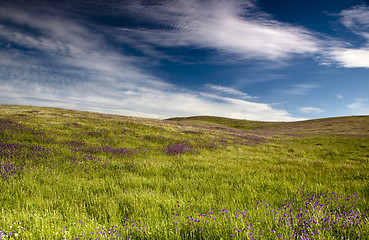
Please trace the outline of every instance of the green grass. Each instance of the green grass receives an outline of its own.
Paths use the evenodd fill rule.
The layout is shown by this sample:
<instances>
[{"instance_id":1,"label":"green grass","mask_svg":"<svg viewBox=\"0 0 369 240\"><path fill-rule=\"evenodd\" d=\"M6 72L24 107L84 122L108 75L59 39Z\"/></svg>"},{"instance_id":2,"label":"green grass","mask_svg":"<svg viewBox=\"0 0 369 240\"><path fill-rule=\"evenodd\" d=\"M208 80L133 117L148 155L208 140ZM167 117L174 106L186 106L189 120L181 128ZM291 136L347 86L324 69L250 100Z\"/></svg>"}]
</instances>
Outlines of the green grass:
<instances>
[{"instance_id":1,"label":"green grass","mask_svg":"<svg viewBox=\"0 0 369 240\"><path fill-rule=\"evenodd\" d=\"M368 239L369 159L369 116L363 116L313 120L290 123L259 122L212 117L179 118L167 120L146 119L49 108L17 106L0 106L0 180L1 184L0 205L0 239L111 239L299 239L299 235L306 239Z\"/></svg>"}]
</instances>

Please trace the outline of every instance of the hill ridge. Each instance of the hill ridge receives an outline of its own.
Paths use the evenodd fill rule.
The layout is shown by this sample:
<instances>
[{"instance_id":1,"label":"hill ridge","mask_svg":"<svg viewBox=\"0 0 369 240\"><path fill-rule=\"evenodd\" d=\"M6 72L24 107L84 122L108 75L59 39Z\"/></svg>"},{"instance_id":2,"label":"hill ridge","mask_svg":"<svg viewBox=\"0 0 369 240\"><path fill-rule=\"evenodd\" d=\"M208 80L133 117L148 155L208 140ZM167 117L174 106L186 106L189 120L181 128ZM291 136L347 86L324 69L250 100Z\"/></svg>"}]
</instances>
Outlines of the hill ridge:
<instances>
[{"instance_id":1,"label":"hill ridge","mask_svg":"<svg viewBox=\"0 0 369 240\"><path fill-rule=\"evenodd\" d=\"M198 116L174 118L166 119L169 121L182 122L186 122L194 124L208 123L220 125L238 129L255 131L286 132L307 132L312 133L317 132L341 134L369 135L369 115L361 115L359 116L347 116L324 118L314 119L292 122L272 122L262 121L244 120L221 117L207 116Z\"/></svg>"},{"instance_id":2,"label":"hill ridge","mask_svg":"<svg viewBox=\"0 0 369 240\"><path fill-rule=\"evenodd\" d=\"M312 119L300 121L288 122L274 122L236 119L224 117L212 116L201 116L179 117L170 118L162 120L111 114L68 109L49 107L23 106L15 105L0 105L1 116L5 112L13 111L15 115L16 110L22 112L17 114L24 117L29 113L43 110L63 112L63 114L73 114L87 115L104 118L123 118L141 122L147 120L158 123L181 124L187 124L202 127L216 127L230 130L232 129L245 131L260 132L264 134L267 132L273 134L296 134L307 133L311 134L316 133L320 133L344 135L369 136L369 115L348 116L344 116L325 118Z\"/></svg>"}]
</instances>

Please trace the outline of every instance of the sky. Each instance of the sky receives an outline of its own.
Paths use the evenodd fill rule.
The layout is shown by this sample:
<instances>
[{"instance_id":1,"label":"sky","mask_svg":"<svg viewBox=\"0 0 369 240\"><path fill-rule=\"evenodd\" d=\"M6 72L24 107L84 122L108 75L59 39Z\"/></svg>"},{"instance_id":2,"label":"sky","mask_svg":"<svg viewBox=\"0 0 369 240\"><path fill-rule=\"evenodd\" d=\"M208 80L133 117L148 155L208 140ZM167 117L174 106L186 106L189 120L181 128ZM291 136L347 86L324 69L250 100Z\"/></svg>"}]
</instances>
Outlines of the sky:
<instances>
[{"instance_id":1,"label":"sky","mask_svg":"<svg viewBox=\"0 0 369 240\"><path fill-rule=\"evenodd\" d=\"M306 119L358 115L369 115L369 2L361 0L312 0L308 1L280 0L80 0L0 0L0 104L44 106L160 119L204 115L263 121L297 121Z\"/></svg>"}]
</instances>

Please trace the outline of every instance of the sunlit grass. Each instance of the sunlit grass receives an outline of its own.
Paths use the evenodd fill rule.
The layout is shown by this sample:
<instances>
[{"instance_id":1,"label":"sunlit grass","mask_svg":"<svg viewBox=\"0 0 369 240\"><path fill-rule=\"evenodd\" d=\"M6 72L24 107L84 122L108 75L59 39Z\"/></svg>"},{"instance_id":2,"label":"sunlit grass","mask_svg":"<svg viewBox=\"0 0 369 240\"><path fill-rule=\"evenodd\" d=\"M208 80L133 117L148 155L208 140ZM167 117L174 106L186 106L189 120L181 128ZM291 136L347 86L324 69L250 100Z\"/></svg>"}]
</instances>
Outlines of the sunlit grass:
<instances>
[{"instance_id":1,"label":"sunlit grass","mask_svg":"<svg viewBox=\"0 0 369 240\"><path fill-rule=\"evenodd\" d=\"M253 123L259 131L230 128L223 119L222 125L209 124L205 122L167 121L123 117L57 109L2 106L0 110L0 178L2 189L0 196L0 239L95 239L99 238L128 239L293 239L368 239L367 218L369 191L369 147L368 136L364 134L312 133L302 127L296 135L268 133L271 124Z\"/></svg>"}]
</instances>

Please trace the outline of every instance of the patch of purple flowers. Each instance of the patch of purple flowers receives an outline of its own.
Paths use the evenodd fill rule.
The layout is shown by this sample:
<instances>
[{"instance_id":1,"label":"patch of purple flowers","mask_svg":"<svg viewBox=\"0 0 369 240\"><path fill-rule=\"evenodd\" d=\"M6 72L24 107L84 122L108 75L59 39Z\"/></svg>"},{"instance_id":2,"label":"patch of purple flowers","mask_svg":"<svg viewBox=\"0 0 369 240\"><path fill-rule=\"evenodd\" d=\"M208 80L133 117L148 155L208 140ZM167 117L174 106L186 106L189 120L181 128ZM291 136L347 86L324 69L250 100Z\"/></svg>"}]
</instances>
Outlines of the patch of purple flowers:
<instances>
[{"instance_id":1,"label":"patch of purple flowers","mask_svg":"<svg viewBox=\"0 0 369 240\"><path fill-rule=\"evenodd\" d=\"M170 144L166 148L165 147L163 151L168 154L172 155L181 154L188 152L193 152L195 151L190 145L186 144Z\"/></svg>"},{"instance_id":2,"label":"patch of purple flowers","mask_svg":"<svg viewBox=\"0 0 369 240\"><path fill-rule=\"evenodd\" d=\"M0 117L0 132L6 132L16 134L21 134L26 132L30 133L35 136L40 137L46 137L42 135L45 133L41 131L36 129L35 127L31 128L19 123L17 123L9 119L1 119Z\"/></svg>"},{"instance_id":3,"label":"patch of purple flowers","mask_svg":"<svg viewBox=\"0 0 369 240\"><path fill-rule=\"evenodd\" d=\"M28 167L34 167L38 165L45 160L47 156L49 156L50 152L51 151L41 146L13 143L0 143L0 177L4 178L8 178Z\"/></svg>"},{"instance_id":4,"label":"patch of purple flowers","mask_svg":"<svg viewBox=\"0 0 369 240\"><path fill-rule=\"evenodd\" d=\"M360 230L367 228L368 222L367 210L365 210L365 214L356 209L355 204L362 199L356 194L346 197L327 192L321 195L307 194L300 189L293 199L287 200L280 207L274 207L262 201L257 202L258 207L253 211L244 211L238 210L232 213L226 209L221 209L215 212L211 209L205 212L191 210L189 207L178 204L172 211L172 224L177 233L186 238L195 238L198 236L206 236L210 238L217 238L226 236L216 236L212 235L217 231L221 234L228 233L230 238L243 239L287 239L304 239L308 240L321 239L325 237L345 239L367 239L362 235Z\"/></svg>"}]
</instances>

